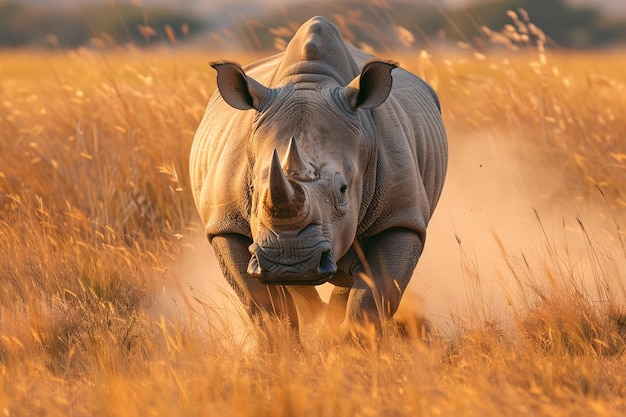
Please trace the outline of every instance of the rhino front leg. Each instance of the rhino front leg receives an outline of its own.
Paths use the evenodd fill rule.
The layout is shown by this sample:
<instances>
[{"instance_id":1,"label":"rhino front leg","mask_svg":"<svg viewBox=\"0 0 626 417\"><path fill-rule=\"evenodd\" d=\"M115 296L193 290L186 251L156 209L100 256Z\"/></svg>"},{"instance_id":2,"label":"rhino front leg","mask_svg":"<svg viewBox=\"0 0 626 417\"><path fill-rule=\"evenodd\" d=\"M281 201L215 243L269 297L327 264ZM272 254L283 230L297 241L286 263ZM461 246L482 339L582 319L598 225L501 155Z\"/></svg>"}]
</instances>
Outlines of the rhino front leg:
<instances>
[{"instance_id":1,"label":"rhino front leg","mask_svg":"<svg viewBox=\"0 0 626 417\"><path fill-rule=\"evenodd\" d=\"M346 308L351 288L339 286L333 287L333 290L328 305L328 309L326 319L326 326L333 332L337 332L344 320L346 315Z\"/></svg>"},{"instance_id":2,"label":"rhino front leg","mask_svg":"<svg viewBox=\"0 0 626 417\"><path fill-rule=\"evenodd\" d=\"M295 305L291 295L285 286L271 285L262 284L256 279L248 275L246 271L250 257L248 246L253 242L248 237L238 234L214 235L210 241L222 271L244 305L251 318L260 325L263 335L271 345L273 341L269 331L274 318L287 319L296 338L298 333L298 318Z\"/></svg>"},{"instance_id":3,"label":"rhino front leg","mask_svg":"<svg viewBox=\"0 0 626 417\"><path fill-rule=\"evenodd\" d=\"M358 338L369 327L374 326L378 334L382 333L386 325L392 322L392 318L398 308L402 296L408 284L423 249L423 237L411 230L399 228L394 228L386 231L367 240L363 245L363 254L367 264L353 271L354 281L347 300L346 315L340 329L342 336L350 336Z\"/></svg>"}]
</instances>

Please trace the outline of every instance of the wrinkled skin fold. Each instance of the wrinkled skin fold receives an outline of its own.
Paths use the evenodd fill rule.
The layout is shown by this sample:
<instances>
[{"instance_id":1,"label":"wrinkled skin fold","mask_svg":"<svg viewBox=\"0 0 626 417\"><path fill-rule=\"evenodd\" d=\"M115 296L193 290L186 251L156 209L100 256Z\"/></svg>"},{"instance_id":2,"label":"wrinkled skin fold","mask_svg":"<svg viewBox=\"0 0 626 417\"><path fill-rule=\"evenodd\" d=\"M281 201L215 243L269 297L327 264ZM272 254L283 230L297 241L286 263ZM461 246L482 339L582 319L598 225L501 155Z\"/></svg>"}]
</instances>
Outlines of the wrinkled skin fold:
<instances>
[{"instance_id":1,"label":"wrinkled skin fold","mask_svg":"<svg viewBox=\"0 0 626 417\"><path fill-rule=\"evenodd\" d=\"M214 62L218 89L213 95L194 138L190 158L190 177L196 205L222 270L253 318L263 324L275 317L287 319L296 332L298 328L298 315L326 313L326 323L342 336L355 335L368 323L381 330L394 314L424 247L426 229L443 188L447 163L447 144L438 97L429 85L392 62L379 60L345 43L336 27L322 17L311 18L298 30L284 52L243 67L231 62ZM327 281L336 285L326 309L313 286Z\"/></svg>"}]
</instances>

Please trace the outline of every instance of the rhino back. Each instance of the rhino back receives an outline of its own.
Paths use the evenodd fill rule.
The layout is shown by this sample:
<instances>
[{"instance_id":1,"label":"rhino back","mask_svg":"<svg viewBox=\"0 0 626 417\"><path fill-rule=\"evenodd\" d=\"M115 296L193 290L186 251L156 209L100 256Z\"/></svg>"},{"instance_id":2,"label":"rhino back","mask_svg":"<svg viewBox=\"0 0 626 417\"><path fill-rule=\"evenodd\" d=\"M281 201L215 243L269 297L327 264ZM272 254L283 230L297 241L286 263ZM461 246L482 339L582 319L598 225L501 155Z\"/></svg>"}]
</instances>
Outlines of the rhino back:
<instances>
[{"instance_id":1,"label":"rhino back","mask_svg":"<svg viewBox=\"0 0 626 417\"><path fill-rule=\"evenodd\" d=\"M317 16L310 19L300 27L283 52L255 62L244 68L245 72L268 87L274 88L290 82L297 82L300 75L307 74L315 74L329 77L335 79L339 85L346 85L359 74L361 66L356 63L353 56L353 47L345 43L336 27L325 18Z\"/></svg>"}]
</instances>

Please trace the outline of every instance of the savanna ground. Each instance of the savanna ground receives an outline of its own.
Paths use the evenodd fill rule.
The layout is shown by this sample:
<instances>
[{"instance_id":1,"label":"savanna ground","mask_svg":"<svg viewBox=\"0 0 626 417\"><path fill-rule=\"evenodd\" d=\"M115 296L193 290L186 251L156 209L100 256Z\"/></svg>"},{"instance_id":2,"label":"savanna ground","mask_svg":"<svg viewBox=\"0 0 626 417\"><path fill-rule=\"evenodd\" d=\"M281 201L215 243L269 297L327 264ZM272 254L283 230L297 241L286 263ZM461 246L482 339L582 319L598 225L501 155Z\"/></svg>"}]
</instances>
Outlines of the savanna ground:
<instances>
[{"instance_id":1,"label":"savanna ground","mask_svg":"<svg viewBox=\"0 0 626 417\"><path fill-rule=\"evenodd\" d=\"M57 52L3 51L0 58L0 407L1 415L98 416L232 415L303 416L523 416L617 416L626 414L626 339L624 217L626 205L626 57L608 52L547 52L535 43L529 48L481 54L461 49L423 52L416 48L385 55L428 80L439 91L450 142L449 177L440 205L430 227L428 244L410 291L423 299L423 309L433 323L433 333L411 337L387 336L376 349L328 342L312 325L304 329L305 351L296 350L285 337L273 353L256 350L249 324L224 284L203 237L189 187L187 163L191 140L216 81L207 61L218 58L251 62L257 56L171 47L146 51L125 47Z\"/></svg>"}]
</instances>

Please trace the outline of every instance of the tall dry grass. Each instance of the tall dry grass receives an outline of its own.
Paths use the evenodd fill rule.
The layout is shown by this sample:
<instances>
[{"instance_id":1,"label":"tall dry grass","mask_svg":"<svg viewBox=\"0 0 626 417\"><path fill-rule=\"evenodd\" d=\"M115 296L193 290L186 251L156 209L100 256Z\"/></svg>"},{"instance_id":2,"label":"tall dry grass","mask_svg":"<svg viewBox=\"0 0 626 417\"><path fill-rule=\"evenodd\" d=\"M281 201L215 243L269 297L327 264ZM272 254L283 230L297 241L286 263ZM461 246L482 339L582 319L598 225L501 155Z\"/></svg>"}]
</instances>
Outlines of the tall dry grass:
<instances>
[{"instance_id":1,"label":"tall dry grass","mask_svg":"<svg viewBox=\"0 0 626 417\"><path fill-rule=\"evenodd\" d=\"M626 148L626 95L623 57L609 53L546 53L535 45L522 51L488 54L465 51L450 53L405 52L394 58L433 84L440 94L450 138L451 171L476 155L501 155L500 164L513 166L539 214L531 223L540 236L534 249L521 249L496 233L493 243L504 266L496 275L507 303L505 314L494 314L479 302L451 316L455 332L430 334L425 340L391 336L370 350L329 342L310 329L301 352L286 339L271 353L257 351L240 312L225 311L195 288L180 308L200 311L200 325L187 317L156 308L166 289L182 285L179 263L191 256L201 233L190 192L186 166L191 140L215 83L207 62L216 57L204 51L113 49L46 53L3 51L0 72L0 362L0 412L6 415L118 416L183 415L353 416L622 415L626 410L625 318L623 279L625 261L623 219ZM464 236L455 249L461 254L467 291L479 298L485 281L494 278L472 259L472 240ZM542 213L562 215L561 229L545 225ZM244 322L243 330L232 325L229 317ZM568 217L573 203L579 217ZM465 183L467 190L481 184Z\"/></svg>"}]
</instances>

